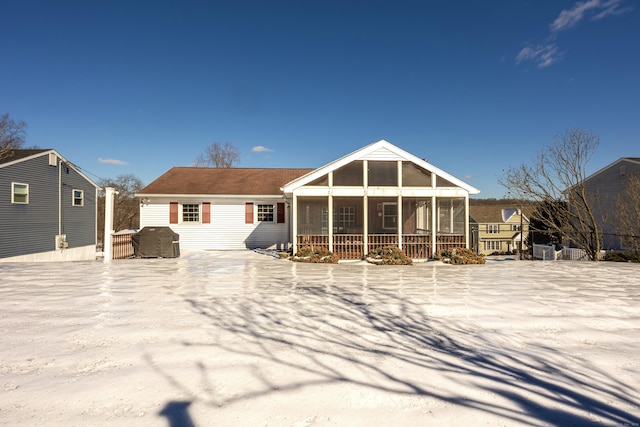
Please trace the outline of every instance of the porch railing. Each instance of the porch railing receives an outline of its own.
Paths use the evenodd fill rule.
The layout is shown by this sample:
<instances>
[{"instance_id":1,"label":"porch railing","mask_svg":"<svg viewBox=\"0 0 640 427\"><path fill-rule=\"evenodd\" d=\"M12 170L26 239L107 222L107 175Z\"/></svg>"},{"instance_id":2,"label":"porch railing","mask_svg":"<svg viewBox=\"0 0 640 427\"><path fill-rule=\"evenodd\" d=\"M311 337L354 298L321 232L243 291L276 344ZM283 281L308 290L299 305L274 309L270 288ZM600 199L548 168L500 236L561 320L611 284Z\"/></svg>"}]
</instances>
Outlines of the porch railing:
<instances>
[{"instance_id":1,"label":"porch railing","mask_svg":"<svg viewBox=\"0 0 640 427\"><path fill-rule=\"evenodd\" d=\"M360 234L341 234L333 236L333 252L338 255L342 259L361 259L364 255L364 235Z\"/></svg>"},{"instance_id":2,"label":"porch railing","mask_svg":"<svg viewBox=\"0 0 640 427\"><path fill-rule=\"evenodd\" d=\"M335 234L333 238L333 252L343 259L360 259L365 255L364 234ZM416 259L427 259L432 257L431 234L404 234L402 238L402 248L408 257ZM297 235L297 248L309 247L329 249L329 235ZM390 246L398 246L398 234L368 234L367 239L367 245L370 250L381 247ZM436 250L451 249L465 247L466 240L464 235L436 235Z\"/></svg>"},{"instance_id":3,"label":"porch railing","mask_svg":"<svg viewBox=\"0 0 640 427\"><path fill-rule=\"evenodd\" d=\"M466 243L465 235L442 234L440 235L436 235L436 252L441 250L445 250L457 248L464 248Z\"/></svg>"},{"instance_id":4,"label":"porch railing","mask_svg":"<svg viewBox=\"0 0 640 427\"><path fill-rule=\"evenodd\" d=\"M432 254L431 247L431 235L427 234L403 234L402 239L402 248L407 256L414 259L426 259L430 258Z\"/></svg>"}]
</instances>

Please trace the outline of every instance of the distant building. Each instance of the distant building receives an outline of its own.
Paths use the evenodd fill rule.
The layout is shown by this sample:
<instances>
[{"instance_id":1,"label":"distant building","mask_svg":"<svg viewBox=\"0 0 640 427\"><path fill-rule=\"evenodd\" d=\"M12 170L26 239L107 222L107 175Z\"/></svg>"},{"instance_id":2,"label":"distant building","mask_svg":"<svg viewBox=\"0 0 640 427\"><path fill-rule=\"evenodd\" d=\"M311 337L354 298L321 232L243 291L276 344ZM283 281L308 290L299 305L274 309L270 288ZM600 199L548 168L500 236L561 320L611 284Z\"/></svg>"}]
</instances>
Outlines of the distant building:
<instances>
[{"instance_id":1,"label":"distant building","mask_svg":"<svg viewBox=\"0 0 640 427\"><path fill-rule=\"evenodd\" d=\"M0 261L43 261L86 260L95 259L96 253L97 227L96 223L98 186L69 161L52 149L32 149L28 150L13 150L11 154L0 161Z\"/></svg>"},{"instance_id":2,"label":"distant building","mask_svg":"<svg viewBox=\"0 0 640 427\"><path fill-rule=\"evenodd\" d=\"M618 210L623 209L631 209L631 199L625 195L630 177L635 176L640 177L640 158L621 158L591 175L583 182L590 199L594 201L592 206L595 212L595 216L600 224L603 233L602 240L604 250L624 250L629 249L624 240L629 234L629 230L623 229L618 218ZM636 192L640 190L636 188Z\"/></svg>"},{"instance_id":3,"label":"distant building","mask_svg":"<svg viewBox=\"0 0 640 427\"><path fill-rule=\"evenodd\" d=\"M511 207L505 207L498 205L475 205L470 207L470 212L472 227L477 233L476 244L477 252L484 255L489 255L493 253L514 253L520 249L520 242L522 242L522 250L527 251L526 240L529 230L529 218L517 208Z\"/></svg>"}]
</instances>

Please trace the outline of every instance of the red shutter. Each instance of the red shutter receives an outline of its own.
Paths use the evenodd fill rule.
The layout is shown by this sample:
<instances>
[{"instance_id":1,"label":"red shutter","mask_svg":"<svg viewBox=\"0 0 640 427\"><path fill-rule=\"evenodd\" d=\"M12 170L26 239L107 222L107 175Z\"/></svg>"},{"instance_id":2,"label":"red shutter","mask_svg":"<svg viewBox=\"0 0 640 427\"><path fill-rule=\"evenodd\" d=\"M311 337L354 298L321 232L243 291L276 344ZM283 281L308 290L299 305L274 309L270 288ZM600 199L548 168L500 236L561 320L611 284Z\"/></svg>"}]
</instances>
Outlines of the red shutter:
<instances>
[{"instance_id":1,"label":"red shutter","mask_svg":"<svg viewBox=\"0 0 640 427\"><path fill-rule=\"evenodd\" d=\"M285 203L277 203L277 223L285 223Z\"/></svg>"},{"instance_id":2,"label":"red shutter","mask_svg":"<svg viewBox=\"0 0 640 427\"><path fill-rule=\"evenodd\" d=\"M177 224L178 222L178 203L176 202L171 202L170 205L170 223L173 224Z\"/></svg>"},{"instance_id":3,"label":"red shutter","mask_svg":"<svg viewBox=\"0 0 640 427\"><path fill-rule=\"evenodd\" d=\"M203 202L202 205L202 223L204 224L208 224L211 222L210 215L210 203L208 202Z\"/></svg>"},{"instance_id":4,"label":"red shutter","mask_svg":"<svg viewBox=\"0 0 640 427\"><path fill-rule=\"evenodd\" d=\"M253 203L249 202L245 204L245 223L248 224L253 224L253 223L254 213L253 215L254 210Z\"/></svg>"}]
</instances>

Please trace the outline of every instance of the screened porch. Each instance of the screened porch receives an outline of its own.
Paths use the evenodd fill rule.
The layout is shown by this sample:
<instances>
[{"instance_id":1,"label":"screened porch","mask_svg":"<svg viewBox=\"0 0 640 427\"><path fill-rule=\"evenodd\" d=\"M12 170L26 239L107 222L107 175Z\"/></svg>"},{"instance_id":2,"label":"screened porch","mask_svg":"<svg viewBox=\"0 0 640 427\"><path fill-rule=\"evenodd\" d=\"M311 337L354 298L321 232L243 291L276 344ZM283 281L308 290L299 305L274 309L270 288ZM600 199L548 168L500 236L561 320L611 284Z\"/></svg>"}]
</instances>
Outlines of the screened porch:
<instances>
[{"instance_id":1,"label":"screened porch","mask_svg":"<svg viewBox=\"0 0 640 427\"><path fill-rule=\"evenodd\" d=\"M429 197L425 198L409 197L378 197L298 196L296 200L296 248L308 246L325 248L335 253L342 259L360 259L375 248L387 246L398 246L410 257L416 259L429 259L439 250L466 246L465 223L465 197Z\"/></svg>"}]
</instances>

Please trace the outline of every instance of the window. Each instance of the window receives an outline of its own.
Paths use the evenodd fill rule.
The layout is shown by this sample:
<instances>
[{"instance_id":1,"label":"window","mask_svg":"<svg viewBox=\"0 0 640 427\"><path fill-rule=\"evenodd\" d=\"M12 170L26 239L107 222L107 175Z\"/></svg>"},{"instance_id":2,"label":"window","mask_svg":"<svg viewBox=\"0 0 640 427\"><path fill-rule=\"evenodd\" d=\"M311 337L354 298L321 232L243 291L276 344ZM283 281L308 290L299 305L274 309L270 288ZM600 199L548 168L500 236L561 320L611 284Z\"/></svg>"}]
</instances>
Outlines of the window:
<instances>
[{"instance_id":1,"label":"window","mask_svg":"<svg viewBox=\"0 0 640 427\"><path fill-rule=\"evenodd\" d=\"M499 225L497 224L488 224L487 227L487 233L490 234L495 234L499 233Z\"/></svg>"},{"instance_id":2,"label":"window","mask_svg":"<svg viewBox=\"0 0 640 427\"><path fill-rule=\"evenodd\" d=\"M84 204L84 191L82 190L78 190L74 189L73 192L72 206L83 206Z\"/></svg>"},{"instance_id":3,"label":"window","mask_svg":"<svg viewBox=\"0 0 640 427\"><path fill-rule=\"evenodd\" d=\"M274 206L272 205L258 205L257 208L257 220L260 222L273 222L274 220Z\"/></svg>"},{"instance_id":4,"label":"window","mask_svg":"<svg viewBox=\"0 0 640 427\"><path fill-rule=\"evenodd\" d=\"M383 203L383 229L395 229L397 226L397 203Z\"/></svg>"},{"instance_id":5,"label":"window","mask_svg":"<svg viewBox=\"0 0 640 427\"><path fill-rule=\"evenodd\" d=\"M199 215L199 204L182 204L182 223L191 223L195 222L199 223L200 220Z\"/></svg>"},{"instance_id":6,"label":"window","mask_svg":"<svg viewBox=\"0 0 640 427\"><path fill-rule=\"evenodd\" d=\"M334 232L338 233L342 233L347 232L347 228L354 228L356 224L356 214L355 207L350 207L341 207L337 208L334 212Z\"/></svg>"},{"instance_id":7,"label":"window","mask_svg":"<svg viewBox=\"0 0 640 427\"><path fill-rule=\"evenodd\" d=\"M511 231L520 231L521 228L519 224L511 224Z\"/></svg>"},{"instance_id":8,"label":"window","mask_svg":"<svg viewBox=\"0 0 640 427\"><path fill-rule=\"evenodd\" d=\"M499 241L486 241L484 242L485 250L488 250L497 251L501 250L501 242Z\"/></svg>"},{"instance_id":9,"label":"window","mask_svg":"<svg viewBox=\"0 0 640 427\"><path fill-rule=\"evenodd\" d=\"M368 186L398 186L398 164L394 161L369 161L368 165L369 169L368 174Z\"/></svg>"},{"instance_id":10,"label":"window","mask_svg":"<svg viewBox=\"0 0 640 427\"><path fill-rule=\"evenodd\" d=\"M29 204L29 185L21 183L12 183L12 194L11 199L13 204Z\"/></svg>"}]
</instances>

